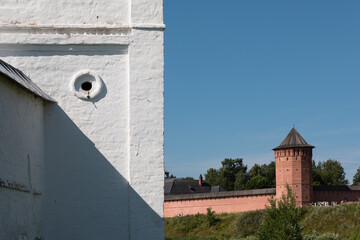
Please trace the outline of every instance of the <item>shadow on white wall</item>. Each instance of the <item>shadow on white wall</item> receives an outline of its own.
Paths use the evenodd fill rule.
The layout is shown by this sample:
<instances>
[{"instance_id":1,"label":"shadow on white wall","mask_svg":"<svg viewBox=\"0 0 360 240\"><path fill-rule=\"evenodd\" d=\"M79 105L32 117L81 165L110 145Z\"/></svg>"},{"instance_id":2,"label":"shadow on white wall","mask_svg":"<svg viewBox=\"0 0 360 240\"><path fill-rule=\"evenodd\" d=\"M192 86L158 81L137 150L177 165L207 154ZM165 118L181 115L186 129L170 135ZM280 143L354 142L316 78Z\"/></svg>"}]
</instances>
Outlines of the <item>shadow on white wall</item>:
<instances>
[{"instance_id":1,"label":"shadow on white wall","mask_svg":"<svg viewBox=\"0 0 360 240\"><path fill-rule=\"evenodd\" d=\"M151 239L151 236L163 236L163 220L152 209L132 188L127 181L96 148L93 142L89 140L59 106L55 104L46 104L45 109L45 172L44 217L44 239L88 239Z\"/></svg>"}]
</instances>

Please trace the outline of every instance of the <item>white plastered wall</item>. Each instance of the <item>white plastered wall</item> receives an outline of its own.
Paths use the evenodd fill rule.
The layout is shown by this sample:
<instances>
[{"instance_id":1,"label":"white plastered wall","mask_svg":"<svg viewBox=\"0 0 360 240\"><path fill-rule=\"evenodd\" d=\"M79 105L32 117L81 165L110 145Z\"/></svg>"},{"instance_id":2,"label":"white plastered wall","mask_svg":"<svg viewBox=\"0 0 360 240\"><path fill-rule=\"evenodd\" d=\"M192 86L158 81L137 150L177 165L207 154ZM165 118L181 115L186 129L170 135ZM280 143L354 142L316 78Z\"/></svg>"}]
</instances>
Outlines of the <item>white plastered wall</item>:
<instances>
[{"instance_id":1,"label":"white plastered wall","mask_svg":"<svg viewBox=\"0 0 360 240\"><path fill-rule=\"evenodd\" d=\"M0 239L35 239L35 237L42 237L42 214L41 207L43 188L42 179L42 175L44 159L44 137L43 124L44 126L43 104L42 100L27 92L7 78L0 75L0 165Z\"/></svg>"},{"instance_id":2,"label":"white plastered wall","mask_svg":"<svg viewBox=\"0 0 360 240\"><path fill-rule=\"evenodd\" d=\"M26 73L43 90L58 102L58 106L52 105L45 108L45 145L46 167L45 172L46 186L44 210L44 234L46 239L163 239L163 135L163 28L162 1L128 0L105 2L100 0L89 3L74 1L58 1L50 6L47 0L37 1L29 7L24 3L2 5L0 17L0 57ZM86 101L77 98L70 90L69 83L75 74L84 69L88 69L98 74L104 83L104 90L97 98ZM58 13L50 16L45 10L50 7L55 12L65 6L69 11L64 15ZM12 11L17 13L11 17L6 15Z\"/></svg>"}]
</instances>

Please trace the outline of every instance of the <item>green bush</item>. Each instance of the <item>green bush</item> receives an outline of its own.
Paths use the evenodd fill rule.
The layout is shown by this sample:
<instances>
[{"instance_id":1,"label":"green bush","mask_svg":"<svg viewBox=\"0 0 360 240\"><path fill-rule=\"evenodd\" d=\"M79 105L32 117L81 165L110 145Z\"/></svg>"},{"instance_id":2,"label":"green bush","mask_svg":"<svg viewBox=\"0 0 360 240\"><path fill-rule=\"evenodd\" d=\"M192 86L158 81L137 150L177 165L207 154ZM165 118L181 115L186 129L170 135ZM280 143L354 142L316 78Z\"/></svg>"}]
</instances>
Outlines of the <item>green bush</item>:
<instances>
[{"instance_id":1,"label":"green bush","mask_svg":"<svg viewBox=\"0 0 360 240\"><path fill-rule=\"evenodd\" d=\"M252 235L245 238L240 239L242 240L258 240L258 238L256 236Z\"/></svg>"},{"instance_id":2,"label":"green bush","mask_svg":"<svg viewBox=\"0 0 360 240\"><path fill-rule=\"evenodd\" d=\"M189 237L165 237L165 240L230 240L229 238L225 238L216 236L191 236ZM251 238L250 240L252 240Z\"/></svg>"},{"instance_id":3,"label":"green bush","mask_svg":"<svg viewBox=\"0 0 360 240\"><path fill-rule=\"evenodd\" d=\"M259 215L263 215L264 220L267 211L265 210L251 212L226 214L209 214L212 216L219 219L219 222L210 227L206 218L206 214L199 214L188 216L165 218L165 239L168 240L248 240L259 240L250 232L256 232L257 222L262 222ZM348 203L339 205L335 207L308 207L298 208L299 216L306 212L301 222L303 238L305 240L322 240L329 239L355 240L360 239L360 202ZM285 238L274 238L267 239L283 239ZM288 217L283 219L289 219ZM278 224L281 226L281 222Z\"/></svg>"},{"instance_id":4,"label":"green bush","mask_svg":"<svg viewBox=\"0 0 360 240\"><path fill-rule=\"evenodd\" d=\"M246 212L244 213L239 216L236 223L237 233L240 237L245 237L250 236L255 234L264 217L264 211L258 210L260 211L256 211Z\"/></svg>"},{"instance_id":5,"label":"green bush","mask_svg":"<svg viewBox=\"0 0 360 240\"><path fill-rule=\"evenodd\" d=\"M208 224L209 227L214 226L218 221L219 223L219 219L216 215L215 211L211 211L211 208L207 208L206 220Z\"/></svg>"},{"instance_id":6,"label":"green bush","mask_svg":"<svg viewBox=\"0 0 360 240\"><path fill-rule=\"evenodd\" d=\"M315 231L314 232L312 235L305 235L303 239L304 240L341 240L341 238L338 234L334 233L325 233L321 235Z\"/></svg>"},{"instance_id":7,"label":"green bush","mask_svg":"<svg viewBox=\"0 0 360 240\"><path fill-rule=\"evenodd\" d=\"M196 229L201 226L205 219L204 215L200 214L195 214L197 215L190 215L178 217L175 217L170 220L171 219L166 219L165 222L165 231L172 229L182 236L184 236L188 233L195 229Z\"/></svg>"},{"instance_id":8,"label":"green bush","mask_svg":"<svg viewBox=\"0 0 360 240\"><path fill-rule=\"evenodd\" d=\"M297 208L294 196L293 196L291 188L287 184L287 194L282 196L280 200L273 199L273 198L269 200L270 206L266 208L266 212L263 221L260 226L257 232L257 237L261 240L302 240L302 235L301 231L300 222L303 214L301 208Z\"/></svg>"}]
</instances>

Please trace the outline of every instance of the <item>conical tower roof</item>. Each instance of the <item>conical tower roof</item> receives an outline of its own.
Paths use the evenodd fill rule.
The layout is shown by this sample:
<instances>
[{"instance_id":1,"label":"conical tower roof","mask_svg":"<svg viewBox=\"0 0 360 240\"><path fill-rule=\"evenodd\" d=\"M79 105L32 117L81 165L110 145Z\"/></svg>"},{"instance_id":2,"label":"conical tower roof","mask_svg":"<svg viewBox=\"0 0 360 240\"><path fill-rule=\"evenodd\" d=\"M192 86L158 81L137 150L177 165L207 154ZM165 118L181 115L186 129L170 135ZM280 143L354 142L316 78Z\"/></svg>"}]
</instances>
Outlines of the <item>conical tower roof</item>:
<instances>
[{"instance_id":1,"label":"conical tower roof","mask_svg":"<svg viewBox=\"0 0 360 240\"><path fill-rule=\"evenodd\" d=\"M314 146L308 144L304 139L298 132L294 127L293 127L287 136L279 146L273 149L274 150L286 149L291 148L299 147L306 148L314 148Z\"/></svg>"}]
</instances>

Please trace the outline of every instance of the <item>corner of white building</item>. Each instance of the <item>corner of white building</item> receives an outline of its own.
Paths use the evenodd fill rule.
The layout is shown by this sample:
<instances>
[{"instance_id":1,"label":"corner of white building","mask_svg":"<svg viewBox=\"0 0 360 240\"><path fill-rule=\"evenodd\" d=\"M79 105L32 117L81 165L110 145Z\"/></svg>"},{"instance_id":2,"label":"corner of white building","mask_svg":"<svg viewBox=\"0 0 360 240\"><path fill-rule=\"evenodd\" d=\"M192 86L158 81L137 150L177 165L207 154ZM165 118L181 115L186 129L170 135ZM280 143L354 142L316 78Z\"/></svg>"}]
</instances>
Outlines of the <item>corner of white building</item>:
<instances>
[{"instance_id":1,"label":"corner of white building","mask_svg":"<svg viewBox=\"0 0 360 240\"><path fill-rule=\"evenodd\" d=\"M84 0L71 2L62 0L53 2L42 0L36 0L29 2L7 1L0 9L0 59L19 69L57 103L33 97L32 93L9 83L8 79L0 77L1 100L0 105L1 118L0 127L7 130L1 136L0 163L4 168L0 169L0 180L17 182L24 186L24 192L0 185L0 201L7 206L12 217L0 223L0 239L45 239L49 240L66 239L163 239L164 159L163 143L164 121L164 64L163 11L162 0L124 0L112 1L98 0L90 2Z\"/></svg>"}]
</instances>

